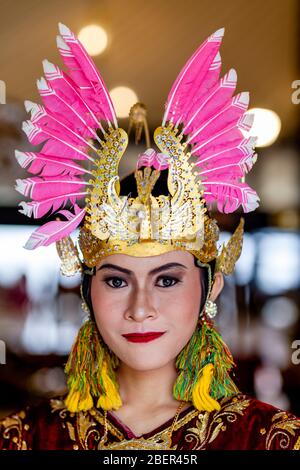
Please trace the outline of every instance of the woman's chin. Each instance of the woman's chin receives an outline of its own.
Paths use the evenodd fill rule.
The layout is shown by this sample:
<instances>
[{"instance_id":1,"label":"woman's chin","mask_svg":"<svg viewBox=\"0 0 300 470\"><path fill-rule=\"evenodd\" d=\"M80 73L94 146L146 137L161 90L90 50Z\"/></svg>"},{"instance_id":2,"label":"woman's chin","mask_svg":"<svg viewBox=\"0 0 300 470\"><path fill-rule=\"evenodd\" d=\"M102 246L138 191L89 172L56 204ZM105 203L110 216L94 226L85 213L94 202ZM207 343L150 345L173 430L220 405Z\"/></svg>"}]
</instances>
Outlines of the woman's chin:
<instances>
[{"instance_id":1,"label":"woman's chin","mask_svg":"<svg viewBox=\"0 0 300 470\"><path fill-rule=\"evenodd\" d=\"M173 359L169 358L167 359L165 355L162 357L153 357L153 355L149 356L149 354L139 354L139 357L133 357L131 358L127 355L124 359L120 358L123 363L128 367L134 370L144 372L161 368L162 367L169 363Z\"/></svg>"}]
</instances>

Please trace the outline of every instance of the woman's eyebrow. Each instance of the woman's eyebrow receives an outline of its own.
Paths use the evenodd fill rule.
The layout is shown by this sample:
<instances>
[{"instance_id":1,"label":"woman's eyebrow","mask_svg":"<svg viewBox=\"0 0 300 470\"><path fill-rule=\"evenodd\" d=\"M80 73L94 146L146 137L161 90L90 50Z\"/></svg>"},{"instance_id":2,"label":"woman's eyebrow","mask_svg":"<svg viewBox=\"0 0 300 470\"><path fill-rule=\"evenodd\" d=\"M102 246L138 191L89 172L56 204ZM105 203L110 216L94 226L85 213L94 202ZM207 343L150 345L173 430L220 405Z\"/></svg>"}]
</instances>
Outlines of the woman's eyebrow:
<instances>
[{"instance_id":1,"label":"woman's eyebrow","mask_svg":"<svg viewBox=\"0 0 300 470\"><path fill-rule=\"evenodd\" d=\"M186 269L188 268L184 265L180 263L172 262L173 263L169 263L160 266L151 270L148 274L156 274L159 272L176 267L180 267ZM119 271L129 275L135 274L132 271L114 264L106 263L99 267L98 270L109 269L111 269Z\"/></svg>"}]
</instances>

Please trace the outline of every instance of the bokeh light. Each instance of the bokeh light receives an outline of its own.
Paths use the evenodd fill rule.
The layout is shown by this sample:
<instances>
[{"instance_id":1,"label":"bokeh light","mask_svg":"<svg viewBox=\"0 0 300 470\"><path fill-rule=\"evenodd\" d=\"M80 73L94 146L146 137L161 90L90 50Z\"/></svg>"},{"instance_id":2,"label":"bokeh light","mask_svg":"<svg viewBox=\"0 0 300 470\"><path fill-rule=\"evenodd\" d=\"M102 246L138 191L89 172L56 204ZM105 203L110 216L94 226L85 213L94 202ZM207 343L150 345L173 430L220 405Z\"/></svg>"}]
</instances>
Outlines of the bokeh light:
<instances>
[{"instance_id":1,"label":"bokeh light","mask_svg":"<svg viewBox=\"0 0 300 470\"><path fill-rule=\"evenodd\" d=\"M93 25L88 25L82 28L77 36L86 49L91 56L95 56L100 54L106 49L108 40L107 34L105 30L101 27L97 25L91 24Z\"/></svg>"}]
</instances>

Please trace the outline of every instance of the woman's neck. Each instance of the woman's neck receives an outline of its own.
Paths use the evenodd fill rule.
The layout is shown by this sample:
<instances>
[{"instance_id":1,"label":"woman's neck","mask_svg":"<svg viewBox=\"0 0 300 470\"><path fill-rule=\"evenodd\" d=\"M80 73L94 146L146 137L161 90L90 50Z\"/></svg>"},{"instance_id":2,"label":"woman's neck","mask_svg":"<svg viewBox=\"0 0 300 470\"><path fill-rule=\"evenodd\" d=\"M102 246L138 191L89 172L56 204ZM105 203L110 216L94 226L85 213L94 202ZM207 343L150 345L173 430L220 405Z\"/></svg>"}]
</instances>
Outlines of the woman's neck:
<instances>
[{"instance_id":1,"label":"woman's neck","mask_svg":"<svg viewBox=\"0 0 300 470\"><path fill-rule=\"evenodd\" d=\"M171 406L179 403L173 398L173 386L177 378L177 374L174 363L167 364L161 368L147 371L141 371L132 369L123 363L122 362L117 372L117 376L120 388L120 394L123 405L133 405L137 408L145 409L154 408L158 408L162 406Z\"/></svg>"}]
</instances>

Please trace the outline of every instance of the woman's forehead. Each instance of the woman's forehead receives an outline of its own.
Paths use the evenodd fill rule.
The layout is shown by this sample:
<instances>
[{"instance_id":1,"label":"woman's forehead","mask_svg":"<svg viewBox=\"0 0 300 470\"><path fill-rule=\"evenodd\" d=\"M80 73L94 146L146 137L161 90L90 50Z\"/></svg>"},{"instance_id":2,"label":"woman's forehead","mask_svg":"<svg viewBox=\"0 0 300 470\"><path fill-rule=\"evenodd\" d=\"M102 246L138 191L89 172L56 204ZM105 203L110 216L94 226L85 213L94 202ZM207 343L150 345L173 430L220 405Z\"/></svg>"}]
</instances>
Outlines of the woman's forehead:
<instances>
[{"instance_id":1,"label":"woman's forehead","mask_svg":"<svg viewBox=\"0 0 300 470\"><path fill-rule=\"evenodd\" d=\"M169 263L179 263L185 265L186 267L190 267L194 266L193 255L186 251L181 250L175 251L176 250L158 255L152 256L142 257L132 256L125 254L113 254L106 257L97 265L97 269L98 268L106 264L112 264L127 268L132 270L136 269L140 269L149 270L155 267Z\"/></svg>"}]
</instances>

